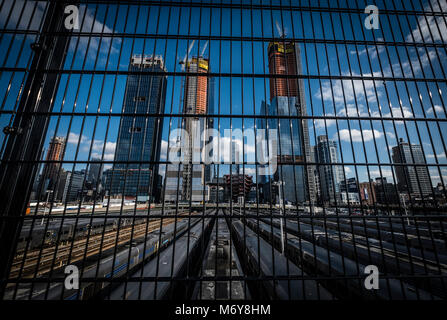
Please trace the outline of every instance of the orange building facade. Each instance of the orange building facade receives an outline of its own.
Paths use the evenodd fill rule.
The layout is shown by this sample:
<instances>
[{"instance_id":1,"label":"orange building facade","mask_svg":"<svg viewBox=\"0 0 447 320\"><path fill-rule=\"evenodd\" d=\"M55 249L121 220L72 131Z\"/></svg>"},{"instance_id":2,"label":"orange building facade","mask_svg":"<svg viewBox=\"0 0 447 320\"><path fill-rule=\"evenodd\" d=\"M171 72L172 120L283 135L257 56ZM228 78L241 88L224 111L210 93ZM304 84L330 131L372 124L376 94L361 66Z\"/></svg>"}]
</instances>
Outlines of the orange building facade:
<instances>
[{"instance_id":1,"label":"orange building facade","mask_svg":"<svg viewBox=\"0 0 447 320\"><path fill-rule=\"evenodd\" d=\"M207 113L207 103L208 95L207 97L208 85L208 76L188 76L186 80L186 113L205 114ZM187 68L188 72L201 73L208 74L209 63L208 59L202 58L193 57L188 61Z\"/></svg>"},{"instance_id":2,"label":"orange building facade","mask_svg":"<svg viewBox=\"0 0 447 320\"><path fill-rule=\"evenodd\" d=\"M297 75L297 70L295 48L294 44L289 42L284 43L276 42L271 42L268 47L269 67L269 71L270 75ZM270 102L274 97L281 96L295 97L299 96L298 83L296 79L279 78L270 79Z\"/></svg>"}]
</instances>

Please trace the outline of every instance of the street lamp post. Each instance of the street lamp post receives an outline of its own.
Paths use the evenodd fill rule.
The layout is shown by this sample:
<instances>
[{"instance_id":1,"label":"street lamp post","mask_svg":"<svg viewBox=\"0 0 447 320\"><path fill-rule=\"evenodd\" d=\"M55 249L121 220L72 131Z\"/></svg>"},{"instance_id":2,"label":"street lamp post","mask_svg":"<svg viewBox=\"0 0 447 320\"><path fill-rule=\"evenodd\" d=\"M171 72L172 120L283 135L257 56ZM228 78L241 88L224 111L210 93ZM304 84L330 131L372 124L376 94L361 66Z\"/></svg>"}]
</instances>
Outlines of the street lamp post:
<instances>
[{"instance_id":1,"label":"street lamp post","mask_svg":"<svg viewBox=\"0 0 447 320\"><path fill-rule=\"evenodd\" d=\"M403 205L403 206L405 213L407 221L407 223L410 227L410 223L407 210L406 205L405 197L404 194L401 193L400 195Z\"/></svg>"},{"instance_id":2,"label":"street lamp post","mask_svg":"<svg viewBox=\"0 0 447 320\"><path fill-rule=\"evenodd\" d=\"M283 205L282 192L281 185L285 185L286 184L282 181L277 181L279 182L275 182L274 185L278 186L279 191L279 195L280 213L281 216L280 221L280 225L281 243L281 254L285 253L284 252L284 238L283 221L284 217L283 212Z\"/></svg>"},{"instance_id":3,"label":"street lamp post","mask_svg":"<svg viewBox=\"0 0 447 320\"><path fill-rule=\"evenodd\" d=\"M46 213L46 211L47 205L49 201L49 198L50 194L54 191L52 190L48 190L46 191L47 195L47 198L45 204L44 210L44 214L41 221L41 226L43 225Z\"/></svg>"}]
</instances>

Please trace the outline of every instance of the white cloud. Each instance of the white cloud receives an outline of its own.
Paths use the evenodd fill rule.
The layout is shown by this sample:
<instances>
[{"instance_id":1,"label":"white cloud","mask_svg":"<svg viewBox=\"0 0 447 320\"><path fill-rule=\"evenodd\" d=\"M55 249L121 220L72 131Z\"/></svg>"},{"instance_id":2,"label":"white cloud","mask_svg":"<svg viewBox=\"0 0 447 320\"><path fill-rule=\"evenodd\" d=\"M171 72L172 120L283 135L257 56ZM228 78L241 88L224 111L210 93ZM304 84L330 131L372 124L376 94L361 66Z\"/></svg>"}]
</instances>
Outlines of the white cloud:
<instances>
[{"instance_id":1,"label":"white cloud","mask_svg":"<svg viewBox=\"0 0 447 320\"><path fill-rule=\"evenodd\" d=\"M336 124L336 120L334 119L314 119L315 127L317 129L325 129L326 127L328 128ZM334 116L334 114L332 113L330 113L325 116Z\"/></svg>"},{"instance_id":2,"label":"white cloud","mask_svg":"<svg viewBox=\"0 0 447 320\"><path fill-rule=\"evenodd\" d=\"M34 10L35 3L27 1L21 0L9 1L9 6L7 1L2 4L3 8L0 12L0 24L2 28L6 28L5 24L8 20L8 29L16 29L27 29L31 18L33 13L33 25L31 25L32 30L36 30L37 26L36 22L40 23L44 13L47 4L43 2L38 2ZM23 6L25 7L22 13ZM11 15L10 12L12 7L12 11ZM18 20L20 17L20 21Z\"/></svg>"},{"instance_id":3,"label":"white cloud","mask_svg":"<svg viewBox=\"0 0 447 320\"><path fill-rule=\"evenodd\" d=\"M412 118L413 114L409 108L405 106L399 107L394 107L390 106L390 112L383 112L382 108L379 106L382 112L382 117L393 118L393 117L400 118ZM379 117L381 113L377 112L373 112L372 116ZM403 124L403 121L395 121L395 125L399 125Z\"/></svg>"},{"instance_id":4,"label":"white cloud","mask_svg":"<svg viewBox=\"0 0 447 320\"><path fill-rule=\"evenodd\" d=\"M248 168L244 167L243 169L241 166L240 170L240 174L241 173L245 172L245 174L255 176L256 174L256 169L254 168Z\"/></svg>"},{"instance_id":5,"label":"white cloud","mask_svg":"<svg viewBox=\"0 0 447 320\"><path fill-rule=\"evenodd\" d=\"M417 42L423 42L424 40L429 42L434 41L444 41L442 35L447 35L447 26L443 23L439 23L435 16L431 15L424 16L420 16L418 19L418 24L416 24L414 29L407 35L406 40L408 42L413 42L413 38ZM424 7L424 11L432 11L431 8L432 6L435 10L439 10L444 12L447 11L447 1L440 1L441 8L439 8L437 0L431 0L429 5L428 2ZM440 32L438 32L438 27L439 29Z\"/></svg>"},{"instance_id":6,"label":"white cloud","mask_svg":"<svg viewBox=\"0 0 447 320\"><path fill-rule=\"evenodd\" d=\"M408 77L412 77L414 72L415 76L423 70L421 68L430 67L430 61L437 59L437 55L435 51L431 50L431 51L423 49L424 48L419 48L416 50L420 53L414 52L415 53L410 52L410 61L405 61L408 57L401 57L402 62L396 62L391 65L391 67L388 65L384 70L384 76L389 77L394 77L392 70L394 70L396 75L398 75L402 72L398 70L402 70L404 76ZM441 59L443 58L442 53L438 52Z\"/></svg>"},{"instance_id":7,"label":"white cloud","mask_svg":"<svg viewBox=\"0 0 447 320\"><path fill-rule=\"evenodd\" d=\"M377 51L375 46L366 46L364 49L356 51L357 50L352 50L351 49L350 54L355 55L358 53L359 56L364 55L368 53L370 58L373 59L377 58L378 54L382 53L385 49L385 46L377 46Z\"/></svg>"},{"instance_id":8,"label":"white cloud","mask_svg":"<svg viewBox=\"0 0 447 320\"><path fill-rule=\"evenodd\" d=\"M353 82L354 86L352 86L351 80L336 80L331 82L327 81L323 82L321 90L316 93L316 97L320 99L323 97L323 100L326 101L338 103L351 102L355 100L354 89L357 96L357 98L364 95L363 85L361 80L354 80ZM369 81L365 83L365 89L368 96L374 93L373 83Z\"/></svg>"},{"instance_id":9,"label":"white cloud","mask_svg":"<svg viewBox=\"0 0 447 320\"><path fill-rule=\"evenodd\" d=\"M445 160L446 156L445 152L441 152L441 153L436 154L436 158L439 160L444 158ZM435 155L433 154L427 154L426 157L427 158L431 159L435 159Z\"/></svg>"},{"instance_id":10,"label":"white cloud","mask_svg":"<svg viewBox=\"0 0 447 320\"><path fill-rule=\"evenodd\" d=\"M103 160L110 161L114 160L114 153L104 153L104 157ZM97 158L97 159L101 159L102 155L102 153L94 152L92 152L92 159Z\"/></svg>"},{"instance_id":11,"label":"white cloud","mask_svg":"<svg viewBox=\"0 0 447 320\"><path fill-rule=\"evenodd\" d=\"M76 145L80 142L81 144L87 142L85 141L89 141L88 137L84 135L82 135L81 141L79 141L80 135L78 133L70 132L69 136L68 137L68 141L66 141L70 144L76 144Z\"/></svg>"},{"instance_id":12,"label":"white cloud","mask_svg":"<svg viewBox=\"0 0 447 320\"><path fill-rule=\"evenodd\" d=\"M104 160L114 160L116 144L116 142L106 142L105 148L104 145L104 141L102 140L94 140L94 142L92 146L92 158L97 158L101 159L102 158L103 148L104 150ZM86 144L86 149L88 149L84 152L89 152L90 145L90 141L89 140L87 146Z\"/></svg>"},{"instance_id":13,"label":"white cloud","mask_svg":"<svg viewBox=\"0 0 447 320\"><path fill-rule=\"evenodd\" d=\"M104 158L108 160L113 160L114 158L115 150L116 146L116 142L107 142L105 148Z\"/></svg>"},{"instance_id":14,"label":"white cloud","mask_svg":"<svg viewBox=\"0 0 447 320\"><path fill-rule=\"evenodd\" d=\"M377 169L371 170L369 171L370 175L371 178L373 179L377 177L382 177L387 178L387 182L392 183L393 183L393 172L391 168L381 168L381 170Z\"/></svg>"},{"instance_id":15,"label":"white cloud","mask_svg":"<svg viewBox=\"0 0 447 320\"><path fill-rule=\"evenodd\" d=\"M433 15L423 15L418 18L417 23L412 30L406 37L406 42L445 42L447 33L447 27L445 23L439 23L439 19L442 19ZM435 50L428 51L429 53L423 48L417 48L421 55L422 68L430 65L430 60L436 59L437 57ZM431 7L436 11L447 11L447 1L440 1L440 9L438 5L438 0L431 0L430 3L426 3L424 7L424 11L432 11ZM421 67L416 56L410 59L416 73L421 71ZM408 61L403 64L404 73L412 74ZM443 54L438 51L438 54Z\"/></svg>"},{"instance_id":16,"label":"white cloud","mask_svg":"<svg viewBox=\"0 0 447 320\"><path fill-rule=\"evenodd\" d=\"M105 147L104 146L104 140L95 139L92 144L90 138L84 135L82 135L81 141L79 141L79 134L71 132L68 138L68 143L76 146L80 143L80 148L81 152L89 153L91 147L91 158L97 158L102 159L103 148L104 150L104 160L113 160L114 158L115 150L116 146L116 142L106 142Z\"/></svg>"},{"instance_id":17,"label":"white cloud","mask_svg":"<svg viewBox=\"0 0 447 320\"><path fill-rule=\"evenodd\" d=\"M435 185L439 182L441 182L441 181L438 169L436 168L430 168L429 171L433 186L434 185ZM441 168L442 179L445 185L446 184L447 186L447 170L446 172L445 168Z\"/></svg>"},{"instance_id":18,"label":"white cloud","mask_svg":"<svg viewBox=\"0 0 447 320\"><path fill-rule=\"evenodd\" d=\"M337 114L339 116L358 117L368 116L368 113L364 111L362 105L348 104L347 104L345 109L344 107L339 110Z\"/></svg>"},{"instance_id":19,"label":"white cloud","mask_svg":"<svg viewBox=\"0 0 447 320\"><path fill-rule=\"evenodd\" d=\"M73 37L70 43L70 50L73 51L77 48L77 53L84 55L88 49L88 58L94 61L96 58L98 49L101 43L100 51L103 55L101 63L105 62L106 56L110 50L110 54L119 54L119 46L121 42L121 38L113 38L112 47L110 49L112 37L102 37L100 43L100 38L96 37L86 37ZM79 15L81 24L83 19L82 32L94 32L113 33L113 30L106 25L96 19L94 13L91 9L87 8L85 12L85 7L81 5ZM84 18L84 11L86 16Z\"/></svg>"},{"instance_id":20,"label":"white cloud","mask_svg":"<svg viewBox=\"0 0 447 320\"><path fill-rule=\"evenodd\" d=\"M362 135L363 137L363 141L367 142L368 141L372 140L374 138L378 139L382 137L384 133L377 131L379 130L373 130L365 129L361 131L357 129L343 129L339 131L340 138L343 142L344 141L350 142L351 136L353 142L362 142ZM338 138L336 134L333 139L335 140Z\"/></svg>"},{"instance_id":21,"label":"white cloud","mask_svg":"<svg viewBox=\"0 0 447 320\"><path fill-rule=\"evenodd\" d=\"M386 132L386 134L389 138L394 139L395 139L395 137L394 133L390 132Z\"/></svg>"},{"instance_id":22,"label":"white cloud","mask_svg":"<svg viewBox=\"0 0 447 320\"><path fill-rule=\"evenodd\" d=\"M243 146L242 140L238 138L220 137L219 140L220 154L220 158L223 162L226 154L228 154L230 146L230 142L232 141L236 143L238 147L239 161L240 163L247 162L254 162L256 158L255 159L256 153L256 148L254 144L245 143ZM245 152L245 157L243 156Z\"/></svg>"},{"instance_id":23,"label":"white cloud","mask_svg":"<svg viewBox=\"0 0 447 320\"><path fill-rule=\"evenodd\" d=\"M433 112L433 107L431 107L428 109L426 111L427 114L433 114L435 110L436 114L436 115L440 115L445 114L444 108L443 107L439 105L435 105L434 107L434 111Z\"/></svg>"},{"instance_id":24,"label":"white cloud","mask_svg":"<svg viewBox=\"0 0 447 320\"><path fill-rule=\"evenodd\" d=\"M400 55L400 61L396 61L386 65L383 70L383 76L379 70L371 72L373 76L380 76L390 77L403 75L405 77L413 77L413 73L419 76L423 68L430 72L431 68L431 62L434 62L434 69L439 64L439 60L445 60L445 53L434 48L428 49L420 47L414 50L412 48L409 57L406 55ZM447 40L447 24L442 22L442 17L421 15L418 19L418 23L414 24L414 28L406 36L406 42L440 42L445 43ZM332 101L332 95L331 88L332 86L335 103L344 103L341 81L334 81L332 85L328 82L323 83L322 87L323 97L324 101ZM386 50L386 46L371 46L367 46L359 50L351 50L349 54L362 56L368 54L372 61L373 67L378 65L379 54ZM351 80L344 80L343 84L346 101L348 103L353 100L353 95L351 86L346 85ZM374 85L373 81L364 81L367 97L374 97ZM362 95L364 91L361 80L354 80L355 93ZM431 7L438 8L438 0L432 0L424 6L424 10L428 11L432 11ZM447 11L447 2L443 0L439 10ZM357 76L357 74L351 74L348 70L344 70L341 75L350 76ZM318 91L316 97L322 99L321 95ZM371 76L371 73L364 73L363 76ZM378 41L384 41L379 38ZM380 95L380 91L376 92ZM377 82L376 85L381 85Z\"/></svg>"},{"instance_id":25,"label":"white cloud","mask_svg":"<svg viewBox=\"0 0 447 320\"><path fill-rule=\"evenodd\" d=\"M403 106L402 108L398 107L391 107L390 109L390 113L387 113L383 114L383 117L394 117L405 118L409 118L413 117L413 113L411 111L409 107Z\"/></svg>"}]
</instances>

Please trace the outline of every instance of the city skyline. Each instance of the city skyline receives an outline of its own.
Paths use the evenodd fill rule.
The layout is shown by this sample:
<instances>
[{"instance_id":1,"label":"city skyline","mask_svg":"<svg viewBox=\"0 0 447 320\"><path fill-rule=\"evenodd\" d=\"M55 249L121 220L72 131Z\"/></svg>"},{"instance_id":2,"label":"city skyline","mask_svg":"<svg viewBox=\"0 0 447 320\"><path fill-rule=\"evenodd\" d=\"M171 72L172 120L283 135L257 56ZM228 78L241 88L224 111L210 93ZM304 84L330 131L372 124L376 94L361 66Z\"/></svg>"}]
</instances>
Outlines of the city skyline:
<instances>
[{"instance_id":1,"label":"city skyline","mask_svg":"<svg viewBox=\"0 0 447 320\"><path fill-rule=\"evenodd\" d=\"M264 184L270 179L282 181L285 186L288 178L295 177L286 184L295 187L285 189L284 198L285 202L315 202L317 193L320 197L319 201L334 203L338 201L347 202L346 196L340 195L340 185L344 177L357 180L357 169L354 177L350 176L349 167L321 165L316 169L310 164L306 173L303 166L296 168L299 163L315 162L322 164L340 162L338 145L334 138L330 139L325 135L318 135L316 145L310 145L307 121L295 119L274 120L270 118L268 127L262 118L257 120L258 129L276 128L278 123L284 122L280 131L282 136L278 145L279 161L283 163L273 178L263 179L256 183ZM158 162L162 156L162 145L164 141L159 133L163 127L153 115L148 118L150 123L146 129L141 117L122 117L120 123L121 143L114 149L115 161L139 160L141 146L149 147L150 161ZM114 195L134 196L152 194L151 188L164 185L158 178L165 178L163 173L159 176L158 165L154 165L153 187L148 186L151 174L141 173L142 169L141 165L132 165L127 169L118 164L114 169L99 170L94 162L93 167L98 177L105 173L105 184L108 194ZM295 116L300 115L306 117L306 105L303 91L303 80L276 79L269 81L270 95L279 94L270 97L270 105L262 101L261 115L274 116ZM144 107L146 103L146 90L155 94L148 99L150 106L149 114L158 114L165 106L167 77L139 76L134 78L128 77L126 88L127 93L123 107L124 114L145 112L139 105ZM197 114L199 128L213 128L214 119L199 117L214 112L214 101L215 81L205 76L185 77L183 103L183 113ZM180 164L181 181L178 185L183 190L177 198L177 188L168 187L167 198L173 200L192 199L188 192L194 188L198 193L193 200L205 199L206 190L203 186L212 181L211 166L193 165L185 170L185 164ZM300 58L300 47L290 42L271 42L269 46L269 72L274 75L289 72L294 75L299 75L302 70ZM404 176L413 181L422 181L423 195L430 196L434 189L426 187L426 182L431 181L427 167L415 167L418 173L404 173L400 166L392 166L393 171L389 176L383 175L383 179L390 178L397 183L399 191L405 191L415 194L419 192L415 183L409 187L402 187ZM159 72L167 72L161 56L143 55L132 55L129 71L137 71L141 68L150 68ZM406 159L403 154L417 153L415 164L425 164L424 153L420 145L411 145L412 152L404 151L399 155L397 151L404 143L401 137L398 146L391 146L393 163L413 163L411 159ZM186 62L186 71L193 73L208 73L209 59L192 57ZM55 141L63 141L63 146L58 149L59 153L55 157L54 144L50 143L47 155L47 160L61 161L61 153L65 145L65 137L54 137ZM186 117L182 122L182 127L193 131L193 117ZM164 181L177 180L178 165L167 165L174 172ZM76 176L62 169L61 180L72 181ZM59 166L51 163L44 166L42 176L52 176L47 172L51 166ZM96 180L96 185L101 179L92 178L92 168L87 172L82 170L89 177L84 181ZM231 153L240 144L241 140L231 140ZM132 151L128 151L129 139L137 137L132 144ZM189 150L189 160L193 152L200 152L203 145L197 150ZM362 197L358 189L359 197L350 199L356 203ZM132 185L137 183L143 190L137 191ZM327 146L321 147L322 143L329 143L329 151L324 151ZM188 175L198 181L188 183ZM162 191L158 189L156 198L160 200ZM115 184L121 184L126 180L126 189ZM59 193L67 194L66 185ZM359 185L369 181L359 179ZM294 166L287 165L290 160L294 161ZM53 189L49 187L39 187L43 195L42 189ZM382 175L368 180L382 179ZM111 186L112 176L117 181ZM231 170L236 169L240 171L239 164ZM318 181L318 191L314 181ZM169 196L170 189L175 192ZM220 177L224 177L226 173L221 173ZM47 185L53 180L47 179ZM405 166L405 171L412 168ZM157 83L162 78L164 82ZM156 144L153 149L150 144ZM236 158L240 159L238 151ZM117 170L122 173L116 174Z\"/></svg>"},{"instance_id":2,"label":"city skyline","mask_svg":"<svg viewBox=\"0 0 447 320\"><path fill-rule=\"evenodd\" d=\"M0 203L0 300L163 300L168 304L153 303L166 317L278 315L282 305L297 309L297 300L368 301L447 300L447 235L447 0L401 0L370 2L343 0L119 1L91 0L68 3L63 1L3 0L0 5ZM276 300L287 300L293 303L277 305ZM325 308L335 314L336 306Z\"/></svg>"},{"instance_id":3,"label":"city skyline","mask_svg":"<svg viewBox=\"0 0 447 320\"><path fill-rule=\"evenodd\" d=\"M343 152L345 158L343 162L363 162L370 161L374 163L379 162L388 168L391 163L391 151L387 152L387 143L390 148L397 144L396 135L393 130L387 131L380 130L380 122L376 121L372 123L378 124L378 129L364 129L361 131L358 126L360 122L368 124L369 121L360 120L356 125L356 120L350 120L351 129L348 128L346 120L337 120L338 125L340 126L338 131L332 131L336 123L333 118L325 120L315 119L315 128L312 124L313 121L309 121L310 144L315 145L315 135L324 134L326 130L324 127L324 122L329 125L328 132L330 137L338 140ZM102 149L106 150L104 160L108 161L112 160L108 155L112 153L116 145L116 140L110 137L114 134L109 131L109 136L102 144L100 141L100 136L105 133L97 133L99 139L95 138L92 144L92 156L101 157ZM68 158L74 157L76 149L75 144L81 143L88 152L90 147L91 139L84 133L81 139L75 129L71 129L67 139L69 144L67 152L72 153ZM433 146L423 145L425 155L427 164L445 163L445 154L442 150L442 143ZM430 168L431 176L437 177L433 183L434 186L440 181L439 174L435 168ZM222 130L230 125L226 119L221 118L221 124L220 129ZM164 131L162 135L162 142L163 146L167 146L168 140L166 135L168 132ZM244 127L248 129L254 127L254 121L248 122L248 125ZM385 168L384 172L389 179L391 176L389 169ZM421 139L428 134L428 131L421 130ZM358 152L352 152L351 147L351 138L354 146L354 148ZM362 145L363 141L370 151L366 152ZM86 158L82 155L78 155L77 159L82 161ZM367 174L361 173L365 176L359 178L367 181ZM165 120L164 127L168 127L170 121ZM392 121L382 121L387 125L392 125ZM402 123L396 125L397 128L403 127ZM404 133L404 140L408 141L408 137ZM62 122L59 131L65 126ZM433 139L442 139L438 136L434 136ZM371 170L378 172L377 167ZM213 120L217 123L218 117ZM77 118L72 120L77 123ZM115 122L115 118L110 121ZM175 118L171 121L175 123ZM376 155L376 147L378 158Z\"/></svg>"},{"instance_id":4,"label":"city skyline","mask_svg":"<svg viewBox=\"0 0 447 320\"><path fill-rule=\"evenodd\" d=\"M447 163L445 155L443 131L436 135L429 123L423 126L413 121L392 121L392 117L401 117L405 120L425 116L429 118L444 117L443 96L446 91L443 84L421 86L410 83L406 86L395 83L385 88L384 83L368 80L321 80L317 82L308 78L318 70L319 74L365 76L379 72L385 75L399 75L394 66L399 57L387 57L394 69L384 70L379 68L384 46L353 47L344 51L329 46L327 55L317 51L317 46L298 43L303 77L298 79L303 93L309 120L303 121L309 131L309 150L316 145L318 136L325 135L338 143L342 163L361 163L365 165L344 165L343 171L347 178L355 177L359 181L365 181L382 176L391 181L397 180L393 168L392 147L398 145L398 139L402 138L410 143L421 146L429 172L432 187L446 181L447 169L435 165ZM110 42L111 58L106 66L101 60L102 48L98 48L99 56L95 68L126 70L125 58L139 51L141 55L151 52L164 58L168 72L182 72L186 69L179 63L189 57L204 55L209 57L210 76L218 73L251 71L255 75L269 74L269 42L253 42L249 47L233 42L220 44L207 40L190 41L180 39L162 44L153 41L141 42L137 41L117 60L113 58L113 49L122 43ZM247 117L243 122L243 129L255 128L257 119L249 117L262 114L262 101L271 101L273 92L268 79L230 77L221 77L214 81L215 85L211 86L216 91L212 103L216 106L210 115L217 115L210 118L220 131L230 127L242 128L242 122L236 118L231 120L223 116L242 114ZM110 169L118 139L117 133L107 129L119 126L117 116L107 121L105 117L96 122L95 138L88 129L93 122L86 121L85 126L75 117L59 119L55 134L55 123L50 124L49 133L46 138L48 143L51 136L57 136L66 130L67 147L65 160L81 161L74 166L62 164L65 170L80 171L87 165L83 161L99 159L105 162L104 170ZM127 76L104 77L101 91L104 98L96 99L100 92L90 89L75 96L69 86L81 81L81 77L74 76L62 78L62 87L67 88L63 100L57 95L55 101L55 110L68 111L71 104L78 111L82 111L84 101L91 105L98 101L98 111L107 106L113 115L121 112L119 106L120 99L124 99L124 89ZM181 83L183 76L167 76L167 93L163 121L160 161L165 161L169 130L180 124L179 118L166 115L183 113L182 107L179 103L182 94ZM285 44L296 35L289 21L282 21L279 27L264 31ZM84 61L75 58L74 51L86 45L81 39L78 46L70 46L65 66L75 70ZM406 70L402 69L400 73L409 72L417 76L430 69L435 77L439 69L431 69L430 65L416 65L411 61ZM227 52L240 48L241 55L231 54L231 63L227 64ZM406 34L409 41L415 37L411 26L407 26ZM255 176L255 166L243 165L244 170ZM93 77L85 79L92 84L101 84L101 78ZM229 168L221 165L219 176L229 172ZM246 162L254 159L253 152L245 155ZM160 173L165 176L166 166L161 164ZM106 91L112 86L114 94L107 96ZM88 9L84 14L90 19L94 19ZM338 30L331 30L336 38L341 34ZM253 33L257 32L255 23L250 29ZM367 115L372 116L371 120L361 119ZM113 31L105 20L103 25ZM93 59L93 56L85 55L85 59ZM340 61L339 65L335 64L337 56ZM288 80L289 86L293 86L293 81ZM371 59L368 63L365 59L366 55ZM81 132L75 128L86 128ZM246 96L252 90L253 96ZM87 63L86 68L94 67ZM82 88L88 88L88 82ZM433 141L430 145L424 141ZM85 158L90 153L91 159ZM232 95L223 94L230 91Z\"/></svg>"}]
</instances>

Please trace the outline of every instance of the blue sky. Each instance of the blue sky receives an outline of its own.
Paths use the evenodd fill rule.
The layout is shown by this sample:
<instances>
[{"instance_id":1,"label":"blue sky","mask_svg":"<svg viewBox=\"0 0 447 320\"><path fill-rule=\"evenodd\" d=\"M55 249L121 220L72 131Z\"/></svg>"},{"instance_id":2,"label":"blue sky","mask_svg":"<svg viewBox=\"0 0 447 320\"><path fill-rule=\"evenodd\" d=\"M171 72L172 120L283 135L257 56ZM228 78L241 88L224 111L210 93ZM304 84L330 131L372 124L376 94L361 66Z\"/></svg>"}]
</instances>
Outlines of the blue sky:
<instances>
[{"instance_id":1,"label":"blue sky","mask_svg":"<svg viewBox=\"0 0 447 320\"><path fill-rule=\"evenodd\" d=\"M192 42L183 37L190 36L254 37L256 41L224 40L196 40L189 55L198 55L206 47L204 53L210 60L210 72L261 75L268 73L267 51L268 41L257 41L263 38L279 37L282 32L288 38L300 39L303 71L305 97L308 115L320 116L376 117L401 118L446 118L445 110L447 89L445 79L447 61L445 47L385 46L382 41L445 43L447 31L445 21L435 17L380 15L380 29L372 31L363 27L364 14L298 11L225 9L160 7L136 6L102 6L89 5L87 10L81 5L82 32L104 32L108 37L72 37L64 66L65 70L127 71L131 54L152 54L163 55L168 72L182 72L179 62L184 58ZM85 161L104 155L104 160L112 160L119 126L119 117L95 116L96 112L119 114L122 108L127 75L80 74L66 74L62 76L54 102L53 111L89 113L93 116L52 116L46 139L46 146L54 135L68 137L65 160ZM390 149L401 138L415 144L422 144L429 164L447 164L444 147L447 131L446 122L424 121L359 120L328 120L309 121L310 141L313 146L318 135L325 134L339 143L344 162L383 163L382 174L392 179ZM215 114L258 115L262 101L270 99L268 77L223 77L216 79L215 98ZM34 41L34 35L3 34L0 43L0 63L6 67L26 68L30 58L29 44ZM14 110L24 73L3 72L0 76L1 110ZM9 7L5 5L0 14L0 27L26 29L29 21L31 29L36 29L45 6L39 3L34 16L31 20L32 5L28 3L21 21L13 14L6 25L6 18ZM168 81L165 114L181 113L181 76L169 76ZM215 118L222 133L225 128L253 128L255 119ZM387 77L409 79L429 78L436 81L393 81L350 79L337 80L319 79L312 76ZM332 43L328 44L305 42L309 39L380 41L378 46ZM176 127L178 119L166 117L162 136L165 146L171 129ZM366 4L361 1L340 1L342 7L364 8ZM360 182L368 179L366 167L358 166L357 172ZM437 10L437 0L431 0L414 10L429 10L431 5ZM167 35L157 39L129 36L136 33ZM439 173L436 167L431 167L430 172L434 185L439 181ZM1 114L0 125L7 125L12 117L8 114ZM354 166L345 166L346 174L349 178L357 173ZM379 177L379 167L370 166L370 178ZM409 8L407 2L395 1L397 10ZM375 1L380 10L387 7L384 1ZM18 1L13 12L19 12L22 1ZM82 169L86 164L78 164L76 170ZM328 6L327 2L321 1L320 6ZM72 170L72 165L63 165L67 169ZM113 32L121 36L110 37ZM306 1L301 1L302 6L308 5ZM442 174L447 176L447 170L443 169ZM175 35L184 36L176 40ZM10 46L10 54L5 56Z\"/></svg>"}]
</instances>

